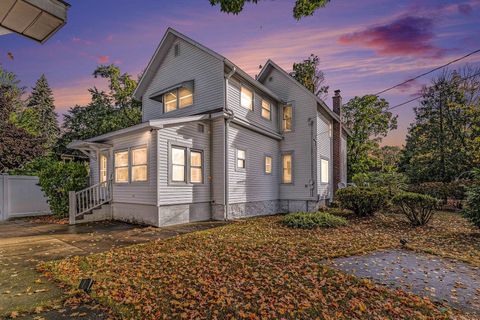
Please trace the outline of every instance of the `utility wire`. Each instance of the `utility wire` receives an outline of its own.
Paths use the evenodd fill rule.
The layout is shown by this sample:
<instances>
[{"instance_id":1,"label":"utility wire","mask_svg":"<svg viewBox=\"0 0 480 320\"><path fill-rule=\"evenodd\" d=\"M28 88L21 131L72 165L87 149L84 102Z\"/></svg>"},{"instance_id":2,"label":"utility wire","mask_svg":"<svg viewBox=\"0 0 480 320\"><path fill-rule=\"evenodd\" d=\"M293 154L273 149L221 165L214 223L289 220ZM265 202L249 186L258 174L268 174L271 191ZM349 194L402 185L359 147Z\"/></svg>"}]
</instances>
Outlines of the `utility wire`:
<instances>
[{"instance_id":1,"label":"utility wire","mask_svg":"<svg viewBox=\"0 0 480 320\"><path fill-rule=\"evenodd\" d=\"M390 107L387 109L388 111L399 107L405 105L418 99L422 97L424 95L419 95L411 99L401 103L394 106ZM476 73L467 77L459 79L458 81L465 81L476 76L480 75L480 72L479 72L477 73Z\"/></svg>"},{"instance_id":2,"label":"utility wire","mask_svg":"<svg viewBox=\"0 0 480 320\"><path fill-rule=\"evenodd\" d=\"M470 56L480 52L480 48L476 50L471 52L461 57L451 61L441 66L435 68L410 79L403 81L403 82L373 94L378 96L379 95L395 88L403 85L407 83L429 74L452 64L459 61L464 59Z\"/></svg>"}]
</instances>

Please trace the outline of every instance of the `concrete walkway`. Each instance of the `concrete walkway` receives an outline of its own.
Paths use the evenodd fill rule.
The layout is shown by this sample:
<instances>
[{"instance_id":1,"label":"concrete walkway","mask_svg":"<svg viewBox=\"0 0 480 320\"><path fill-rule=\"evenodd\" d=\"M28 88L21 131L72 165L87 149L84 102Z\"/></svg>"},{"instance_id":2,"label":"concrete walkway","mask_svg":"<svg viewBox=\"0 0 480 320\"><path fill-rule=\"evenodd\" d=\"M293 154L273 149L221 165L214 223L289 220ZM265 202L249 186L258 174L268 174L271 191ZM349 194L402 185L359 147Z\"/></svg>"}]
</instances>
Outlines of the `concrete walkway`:
<instances>
[{"instance_id":1,"label":"concrete walkway","mask_svg":"<svg viewBox=\"0 0 480 320\"><path fill-rule=\"evenodd\" d=\"M156 239L172 237L177 235L211 228L225 224L224 222L206 222L160 228L136 226L119 222L105 222L71 226L65 225L32 223L27 220L19 220L0 223L0 318L4 315L9 314L13 311L31 311L38 307L62 298L64 292L53 283L42 277L35 270L36 265L41 261L55 260L75 255L86 255L102 252L118 247L141 243ZM98 319L102 316L86 312L84 317L75 317L79 319ZM59 317L54 311L41 316L46 319L54 319ZM67 319L69 313L62 310Z\"/></svg>"},{"instance_id":2,"label":"concrete walkway","mask_svg":"<svg viewBox=\"0 0 480 320\"><path fill-rule=\"evenodd\" d=\"M374 252L366 255L333 259L330 263L333 267L360 277L368 278L378 283L397 288L422 296L428 296L434 301L444 301L453 307L468 313L475 314L480 317L480 269L464 263L432 255L416 253L412 251L396 250Z\"/></svg>"}]
</instances>

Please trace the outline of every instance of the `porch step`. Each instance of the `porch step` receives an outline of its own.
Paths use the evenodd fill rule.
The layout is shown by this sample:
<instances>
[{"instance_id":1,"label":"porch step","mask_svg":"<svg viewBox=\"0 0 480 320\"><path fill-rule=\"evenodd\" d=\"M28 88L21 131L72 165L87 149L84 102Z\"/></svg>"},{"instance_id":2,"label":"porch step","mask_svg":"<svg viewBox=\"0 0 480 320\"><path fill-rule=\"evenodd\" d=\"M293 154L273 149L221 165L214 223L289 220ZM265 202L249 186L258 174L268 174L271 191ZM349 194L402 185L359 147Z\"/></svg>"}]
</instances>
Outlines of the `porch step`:
<instances>
[{"instance_id":1,"label":"porch step","mask_svg":"<svg viewBox=\"0 0 480 320\"><path fill-rule=\"evenodd\" d=\"M112 218L112 208L110 203L106 203L101 206L87 212L75 218L75 223L84 223L98 221L111 220Z\"/></svg>"}]
</instances>

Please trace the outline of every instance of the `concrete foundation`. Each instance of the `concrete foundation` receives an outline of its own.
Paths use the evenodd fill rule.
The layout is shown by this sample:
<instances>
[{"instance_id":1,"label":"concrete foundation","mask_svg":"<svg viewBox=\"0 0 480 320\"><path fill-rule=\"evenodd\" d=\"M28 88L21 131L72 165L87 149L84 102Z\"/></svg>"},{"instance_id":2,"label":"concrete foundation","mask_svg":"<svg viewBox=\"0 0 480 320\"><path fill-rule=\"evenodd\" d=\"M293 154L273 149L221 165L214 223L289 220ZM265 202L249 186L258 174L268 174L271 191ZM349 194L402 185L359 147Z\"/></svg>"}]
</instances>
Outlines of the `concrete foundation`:
<instances>
[{"instance_id":1,"label":"concrete foundation","mask_svg":"<svg viewBox=\"0 0 480 320\"><path fill-rule=\"evenodd\" d=\"M280 204L278 200L271 200L267 201L257 201L253 202L241 203L229 204L228 219L233 219L247 217L276 214L280 212Z\"/></svg>"},{"instance_id":2,"label":"concrete foundation","mask_svg":"<svg viewBox=\"0 0 480 320\"><path fill-rule=\"evenodd\" d=\"M113 219L127 222L136 224L140 224L156 226L160 226L159 215L159 211L157 206L153 205L134 204L130 203L123 203L115 202L112 204L113 212Z\"/></svg>"},{"instance_id":3,"label":"concrete foundation","mask_svg":"<svg viewBox=\"0 0 480 320\"><path fill-rule=\"evenodd\" d=\"M211 206L209 202L203 203L182 204L176 205L160 206L158 212L160 226L164 226L194 222L211 220Z\"/></svg>"}]
</instances>

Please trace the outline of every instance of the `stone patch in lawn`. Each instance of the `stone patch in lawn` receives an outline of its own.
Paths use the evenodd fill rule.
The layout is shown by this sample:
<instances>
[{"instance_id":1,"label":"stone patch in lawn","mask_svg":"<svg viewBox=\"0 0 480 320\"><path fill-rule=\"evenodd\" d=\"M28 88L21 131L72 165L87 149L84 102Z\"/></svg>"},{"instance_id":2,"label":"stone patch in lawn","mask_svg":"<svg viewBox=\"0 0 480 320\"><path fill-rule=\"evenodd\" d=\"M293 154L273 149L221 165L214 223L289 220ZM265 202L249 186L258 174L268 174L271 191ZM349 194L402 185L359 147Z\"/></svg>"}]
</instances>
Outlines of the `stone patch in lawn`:
<instances>
[{"instance_id":1,"label":"stone patch in lawn","mask_svg":"<svg viewBox=\"0 0 480 320\"><path fill-rule=\"evenodd\" d=\"M427 296L435 301L445 301L453 307L468 313L480 315L480 269L465 263L451 260L432 255L417 253L413 251L401 250L383 250L364 255L347 257L330 260L328 264L339 270L364 278L368 278L378 283L397 288L422 296Z\"/></svg>"}]
</instances>

